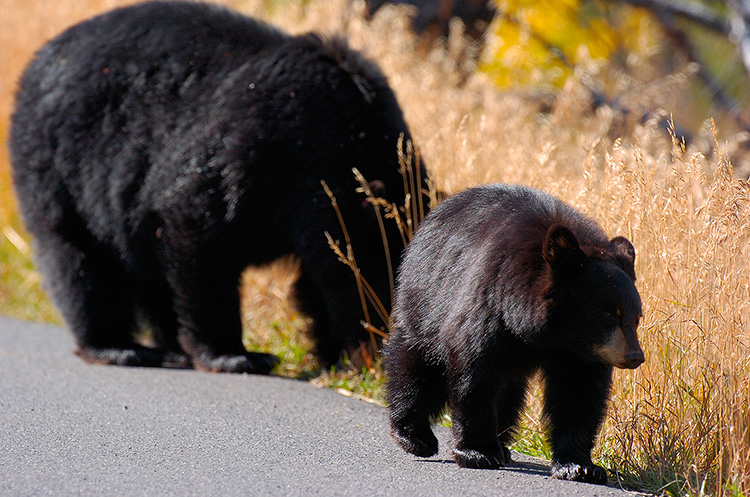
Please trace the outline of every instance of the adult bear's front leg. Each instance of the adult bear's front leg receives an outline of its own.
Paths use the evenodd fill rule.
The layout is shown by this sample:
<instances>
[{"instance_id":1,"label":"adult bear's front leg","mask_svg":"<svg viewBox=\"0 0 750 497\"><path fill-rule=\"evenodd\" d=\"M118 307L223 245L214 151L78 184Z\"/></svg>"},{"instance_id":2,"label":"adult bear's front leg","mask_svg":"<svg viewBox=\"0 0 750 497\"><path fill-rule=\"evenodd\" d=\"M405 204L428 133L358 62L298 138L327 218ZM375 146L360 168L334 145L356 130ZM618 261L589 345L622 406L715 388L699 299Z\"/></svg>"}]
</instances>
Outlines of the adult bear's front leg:
<instances>
[{"instance_id":1,"label":"adult bear's front leg","mask_svg":"<svg viewBox=\"0 0 750 497\"><path fill-rule=\"evenodd\" d=\"M213 372L268 374L278 362L278 358L269 354L247 352L242 343L242 331L240 315L239 282L239 270L235 271L221 267L222 255L203 259L193 258L182 259L172 266L168 279L173 292L178 325L178 340L181 347L191 356L195 369Z\"/></svg>"}]
</instances>

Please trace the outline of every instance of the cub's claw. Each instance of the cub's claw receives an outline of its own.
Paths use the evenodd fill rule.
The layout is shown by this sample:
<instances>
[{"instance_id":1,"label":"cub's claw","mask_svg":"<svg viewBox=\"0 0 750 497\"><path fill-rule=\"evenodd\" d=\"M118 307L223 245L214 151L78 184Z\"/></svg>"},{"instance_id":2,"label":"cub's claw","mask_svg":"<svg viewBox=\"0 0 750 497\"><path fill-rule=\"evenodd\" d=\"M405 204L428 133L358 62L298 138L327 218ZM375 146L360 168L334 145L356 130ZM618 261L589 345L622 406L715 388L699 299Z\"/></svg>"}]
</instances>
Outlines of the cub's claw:
<instances>
[{"instance_id":1,"label":"cub's claw","mask_svg":"<svg viewBox=\"0 0 750 497\"><path fill-rule=\"evenodd\" d=\"M599 466L593 464L587 465L582 465L575 463L568 463L564 464L556 463L552 465L551 475L553 478L598 484L606 484L608 479L606 470Z\"/></svg>"}]
</instances>

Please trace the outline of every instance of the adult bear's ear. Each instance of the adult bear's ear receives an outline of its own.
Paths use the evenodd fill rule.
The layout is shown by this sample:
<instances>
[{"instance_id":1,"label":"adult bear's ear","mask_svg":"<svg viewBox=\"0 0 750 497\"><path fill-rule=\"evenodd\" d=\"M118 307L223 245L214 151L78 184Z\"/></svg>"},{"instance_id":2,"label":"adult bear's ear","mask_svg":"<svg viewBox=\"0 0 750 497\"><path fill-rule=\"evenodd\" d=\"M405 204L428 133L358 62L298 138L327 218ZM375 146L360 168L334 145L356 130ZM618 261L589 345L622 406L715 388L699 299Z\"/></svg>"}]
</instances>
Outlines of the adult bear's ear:
<instances>
[{"instance_id":1,"label":"adult bear's ear","mask_svg":"<svg viewBox=\"0 0 750 497\"><path fill-rule=\"evenodd\" d=\"M586 258L575 235L566 227L559 224L554 224L548 229L543 248L543 257L555 273L560 273L574 270L582 266Z\"/></svg>"},{"instance_id":2,"label":"adult bear's ear","mask_svg":"<svg viewBox=\"0 0 750 497\"><path fill-rule=\"evenodd\" d=\"M615 255L615 260L618 266L620 266L633 281L636 280L634 266L636 256L634 247L630 241L622 236L619 236L612 239L610 243Z\"/></svg>"},{"instance_id":3,"label":"adult bear's ear","mask_svg":"<svg viewBox=\"0 0 750 497\"><path fill-rule=\"evenodd\" d=\"M384 198L384 199L388 197L388 191L386 186L384 182L376 179L368 182L368 186L372 193L373 197L378 198Z\"/></svg>"},{"instance_id":4,"label":"adult bear's ear","mask_svg":"<svg viewBox=\"0 0 750 497\"><path fill-rule=\"evenodd\" d=\"M368 182L367 189L361 187L356 190L359 192L367 194L366 198L362 200L361 205L362 209L368 209L374 213L373 204L370 199L388 199L388 191L384 182L380 180L373 180Z\"/></svg>"}]
</instances>

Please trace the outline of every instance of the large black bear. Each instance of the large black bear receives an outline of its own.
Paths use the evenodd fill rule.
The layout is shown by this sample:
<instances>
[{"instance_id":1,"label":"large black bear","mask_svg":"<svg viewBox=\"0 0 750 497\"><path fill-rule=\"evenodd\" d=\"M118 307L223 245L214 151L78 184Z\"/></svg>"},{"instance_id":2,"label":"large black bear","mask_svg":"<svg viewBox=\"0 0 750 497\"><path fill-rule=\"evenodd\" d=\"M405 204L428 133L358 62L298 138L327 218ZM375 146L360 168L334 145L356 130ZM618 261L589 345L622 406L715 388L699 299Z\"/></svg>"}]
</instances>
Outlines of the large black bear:
<instances>
[{"instance_id":1,"label":"large black bear","mask_svg":"<svg viewBox=\"0 0 750 497\"><path fill-rule=\"evenodd\" d=\"M337 260L323 232L344 243L340 222L320 180L333 190L347 226L358 266L386 306L390 306L390 286L384 247L374 207L360 194L351 168L357 168L382 197L399 205L405 201L404 181L399 169L398 141L411 139L396 99L379 69L339 39L325 39L314 34L291 36L265 24L217 6L184 2L153 2L115 10L72 27L42 47L21 78L10 134L14 184L28 229L34 237L37 262L56 305L76 337L80 356L89 362L150 366L176 364L214 371L268 373L276 359L264 353L246 354L241 339L238 287L240 271L293 252L301 259L301 275L294 290L302 309L312 317L318 355L328 364L367 337L361 325L363 311L352 271ZM134 342L133 331L144 322L153 329L158 348L144 348ZM386 225L393 265L397 265L403 245L396 226Z\"/></svg>"},{"instance_id":2,"label":"large black bear","mask_svg":"<svg viewBox=\"0 0 750 497\"><path fill-rule=\"evenodd\" d=\"M424 458L436 454L438 445L429 423L448 403L453 415L454 457L459 466L475 468L498 468L511 460L507 446L524 403L528 380L533 373L541 369L545 383L544 412L550 426L554 477L599 483L607 482L606 470L593 464L589 455L606 410L613 368L636 368L645 360L635 332L641 317L641 301L634 284L634 247L624 237L609 239L595 223L566 204L545 193L522 186L492 185L471 189L447 199L427 216L407 249L399 272L392 319L393 330L385 349L392 434L404 450Z\"/></svg>"}]
</instances>

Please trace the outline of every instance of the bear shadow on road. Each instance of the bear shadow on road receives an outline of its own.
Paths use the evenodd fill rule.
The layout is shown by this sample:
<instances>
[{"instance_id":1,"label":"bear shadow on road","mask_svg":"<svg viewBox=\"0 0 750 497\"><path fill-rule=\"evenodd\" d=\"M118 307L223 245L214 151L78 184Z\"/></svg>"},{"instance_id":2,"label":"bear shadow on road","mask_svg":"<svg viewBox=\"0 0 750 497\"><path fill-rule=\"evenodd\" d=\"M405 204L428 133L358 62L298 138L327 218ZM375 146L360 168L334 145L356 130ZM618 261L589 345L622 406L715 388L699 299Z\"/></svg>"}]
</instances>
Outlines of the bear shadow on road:
<instances>
[{"instance_id":1,"label":"bear shadow on road","mask_svg":"<svg viewBox=\"0 0 750 497\"><path fill-rule=\"evenodd\" d=\"M550 469L546 464L530 461L513 461L505 467L487 471L511 471L530 475L543 476L549 476ZM418 459L418 463L432 463L449 464L456 465L455 461L451 459L438 458L434 459Z\"/></svg>"}]
</instances>

